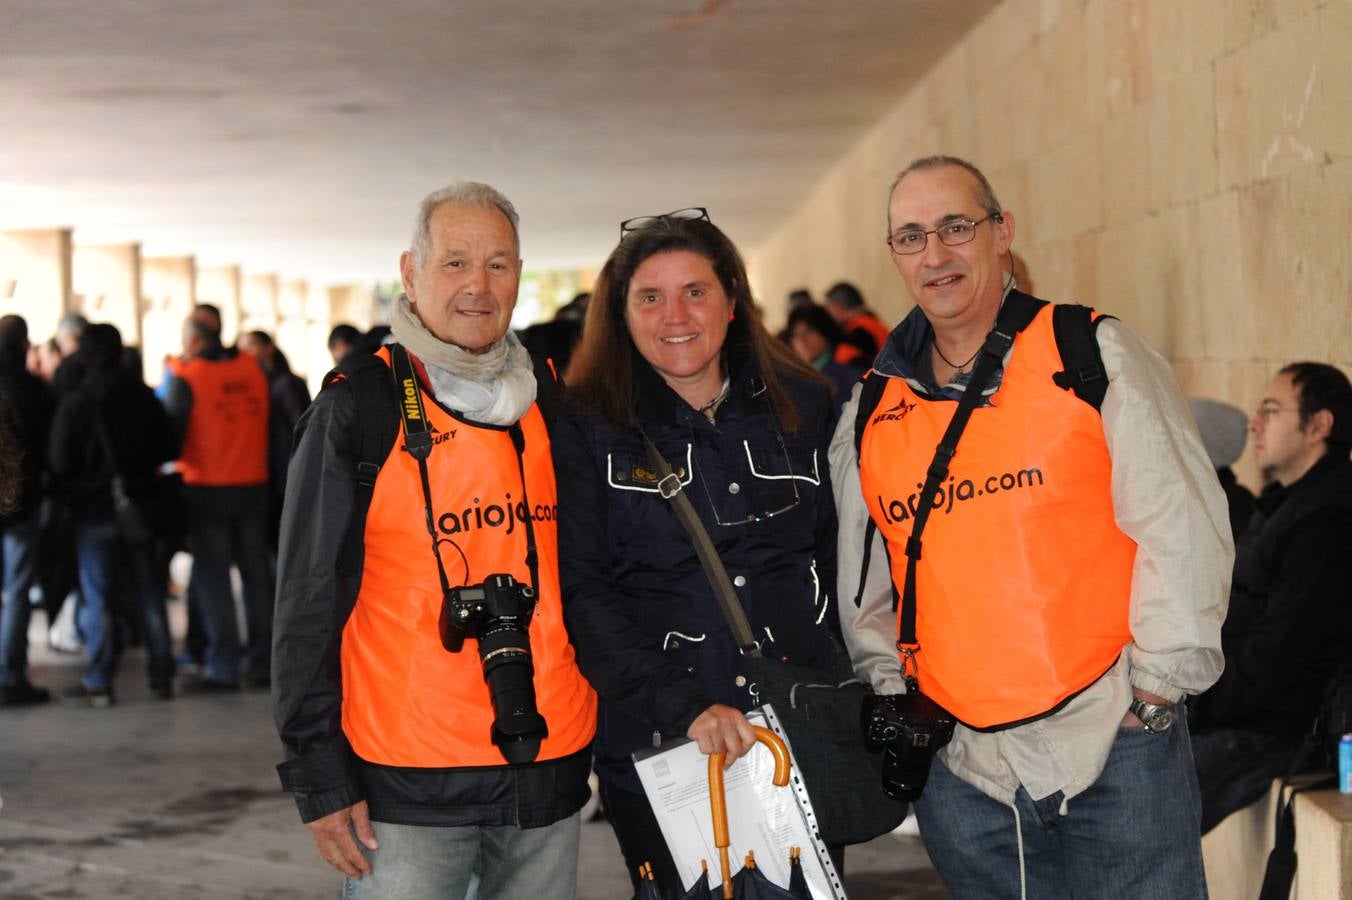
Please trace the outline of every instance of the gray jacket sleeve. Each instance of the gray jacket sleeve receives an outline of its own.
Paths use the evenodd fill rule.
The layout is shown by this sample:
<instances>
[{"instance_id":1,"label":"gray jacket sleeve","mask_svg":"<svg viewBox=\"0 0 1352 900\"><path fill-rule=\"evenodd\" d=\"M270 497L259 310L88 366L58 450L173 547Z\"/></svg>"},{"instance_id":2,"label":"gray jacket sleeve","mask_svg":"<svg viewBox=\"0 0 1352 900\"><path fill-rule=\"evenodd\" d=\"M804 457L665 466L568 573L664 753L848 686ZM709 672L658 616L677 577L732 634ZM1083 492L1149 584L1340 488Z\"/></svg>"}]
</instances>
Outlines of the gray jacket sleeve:
<instances>
[{"instance_id":1,"label":"gray jacket sleeve","mask_svg":"<svg viewBox=\"0 0 1352 900\"><path fill-rule=\"evenodd\" d=\"M866 680L880 693L905 693L905 687L896 646L897 634L896 615L892 607L892 583L885 543L880 533L873 531L868 570L864 574L861 592L860 575L864 554L864 540L869 514L862 495L854 439L854 420L862 385L856 384L850 398L843 407L829 450L830 469L838 515L837 552L837 607L844 641L857 675Z\"/></svg>"},{"instance_id":2,"label":"gray jacket sleeve","mask_svg":"<svg viewBox=\"0 0 1352 900\"><path fill-rule=\"evenodd\" d=\"M1127 324L1108 319L1098 327L1098 341L1110 384L1101 410L1106 441L1112 460L1112 496L1117 526L1138 545L1132 580L1129 620L1133 638L1129 651L1132 685L1172 701L1203 691L1218 679L1224 665L1219 633L1227 611L1234 552L1226 501L1187 404L1168 361Z\"/></svg>"}]
</instances>

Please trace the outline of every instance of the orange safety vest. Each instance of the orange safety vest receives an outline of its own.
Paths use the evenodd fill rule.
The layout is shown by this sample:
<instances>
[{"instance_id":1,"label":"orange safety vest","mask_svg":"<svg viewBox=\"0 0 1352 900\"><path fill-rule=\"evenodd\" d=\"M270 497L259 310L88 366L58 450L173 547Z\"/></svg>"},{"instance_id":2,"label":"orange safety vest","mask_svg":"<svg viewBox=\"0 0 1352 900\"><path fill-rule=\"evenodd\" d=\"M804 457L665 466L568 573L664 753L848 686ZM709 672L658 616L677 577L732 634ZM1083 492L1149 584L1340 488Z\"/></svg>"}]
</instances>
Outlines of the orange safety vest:
<instances>
[{"instance_id":1,"label":"orange safety vest","mask_svg":"<svg viewBox=\"0 0 1352 900\"><path fill-rule=\"evenodd\" d=\"M870 362L863 360L863 354L858 347L852 345L841 341L836 347L833 354L833 361L839 364L857 363L867 368Z\"/></svg>"},{"instance_id":2,"label":"orange safety vest","mask_svg":"<svg viewBox=\"0 0 1352 900\"><path fill-rule=\"evenodd\" d=\"M195 358L180 365L175 373L187 383L192 393L192 405L178 465L184 484L211 487L260 485L268 482L267 459L269 392L266 377L257 361L243 353L230 358L213 360Z\"/></svg>"},{"instance_id":3,"label":"orange safety vest","mask_svg":"<svg viewBox=\"0 0 1352 900\"><path fill-rule=\"evenodd\" d=\"M342 637L343 728L356 755L378 765L423 768L506 765L503 755L490 739L494 713L474 638L468 639L459 653L448 652L441 644L438 625L442 603L441 588L425 520L425 504L417 461L406 451L402 428L377 476L366 521L364 566L360 590ZM537 604L529 629L537 707L549 727L536 760L560 759L587 747L595 733L596 695L580 672L564 626L557 569L556 490L548 435L539 409L533 405L520 422L524 437L525 501L516 452L507 429L467 422L443 407L420 385L433 445L427 464L443 564L452 587L481 584L488 575L506 573L529 585L524 517L532 517L538 558ZM389 365L389 350L376 354Z\"/></svg>"},{"instance_id":4,"label":"orange safety vest","mask_svg":"<svg viewBox=\"0 0 1352 900\"><path fill-rule=\"evenodd\" d=\"M1131 638L1128 616L1135 543L1116 526L1111 495L1111 461L1098 411L1052 382L1051 374L1063 368L1055 342L1050 304L1017 337L998 392L973 412L934 504L916 571L917 674L921 690L970 727L992 731L1050 714L1112 667ZM863 432L860 448L861 487L872 518L887 541L894 584L903 585L908 561L904 551L927 468L957 403L920 397L902 378L893 377Z\"/></svg>"},{"instance_id":5,"label":"orange safety vest","mask_svg":"<svg viewBox=\"0 0 1352 900\"><path fill-rule=\"evenodd\" d=\"M886 345L890 335L890 330L884 322L873 313L867 310L860 310L843 326L847 332L859 328L865 329L874 340L879 351Z\"/></svg>"}]
</instances>

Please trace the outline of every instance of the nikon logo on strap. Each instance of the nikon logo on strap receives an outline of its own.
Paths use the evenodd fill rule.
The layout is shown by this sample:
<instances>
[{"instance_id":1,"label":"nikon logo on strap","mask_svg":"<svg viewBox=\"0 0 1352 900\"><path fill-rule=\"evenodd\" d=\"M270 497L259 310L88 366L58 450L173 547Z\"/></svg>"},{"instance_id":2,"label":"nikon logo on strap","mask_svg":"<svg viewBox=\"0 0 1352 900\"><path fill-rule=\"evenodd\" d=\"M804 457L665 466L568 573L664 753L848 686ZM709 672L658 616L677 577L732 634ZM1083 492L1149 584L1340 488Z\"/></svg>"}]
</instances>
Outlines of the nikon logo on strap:
<instances>
[{"instance_id":1,"label":"nikon logo on strap","mask_svg":"<svg viewBox=\"0 0 1352 900\"><path fill-rule=\"evenodd\" d=\"M404 416L409 419L418 420L422 418L419 406L417 388L414 378L408 377L402 380L403 394Z\"/></svg>"}]
</instances>

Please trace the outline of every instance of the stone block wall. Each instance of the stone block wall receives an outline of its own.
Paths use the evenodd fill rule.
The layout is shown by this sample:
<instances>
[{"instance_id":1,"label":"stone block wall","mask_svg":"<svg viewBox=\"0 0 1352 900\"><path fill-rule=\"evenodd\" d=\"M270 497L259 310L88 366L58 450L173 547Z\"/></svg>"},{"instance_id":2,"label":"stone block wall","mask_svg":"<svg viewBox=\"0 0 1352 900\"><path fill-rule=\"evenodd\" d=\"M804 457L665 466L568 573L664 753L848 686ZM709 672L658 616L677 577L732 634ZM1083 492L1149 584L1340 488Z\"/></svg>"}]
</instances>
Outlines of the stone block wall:
<instances>
[{"instance_id":1,"label":"stone block wall","mask_svg":"<svg viewBox=\"0 0 1352 900\"><path fill-rule=\"evenodd\" d=\"M919 82L900 94L896 106L822 178L780 228L751 253L752 275L771 324L782 321L787 291L805 285L817 294L842 277L855 282L885 319L898 320L911 306L884 246L887 187L910 158L942 152L969 158L984 170L1016 222L1015 249L1026 257L1041 296L1091 304L1134 324L1172 360L1185 390L1254 409L1272 372L1298 357L1332 362L1352 371L1352 17L1352 0L1008 0L989 14ZM1257 478L1247 454L1238 468L1241 479L1255 486Z\"/></svg>"}]
</instances>

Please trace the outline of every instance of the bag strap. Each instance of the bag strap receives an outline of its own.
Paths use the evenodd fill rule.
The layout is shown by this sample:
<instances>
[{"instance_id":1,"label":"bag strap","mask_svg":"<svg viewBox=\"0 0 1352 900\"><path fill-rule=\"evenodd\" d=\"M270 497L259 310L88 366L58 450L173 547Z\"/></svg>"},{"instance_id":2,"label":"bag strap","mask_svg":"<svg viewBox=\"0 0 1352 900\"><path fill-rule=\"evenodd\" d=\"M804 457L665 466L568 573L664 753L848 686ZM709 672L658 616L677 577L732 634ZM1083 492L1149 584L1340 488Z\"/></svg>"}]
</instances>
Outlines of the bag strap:
<instances>
[{"instance_id":1,"label":"bag strap","mask_svg":"<svg viewBox=\"0 0 1352 900\"><path fill-rule=\"evenodd\" d=\"M1332 787L1338 782L1333 775L1308 784L1291 788L1289 794L1285 793L1294 775L1299 773L1319 746L1318 735L1307 735L1282 780L1276 812L1273 850L1269 854L1260 891L1259 900L1288 900L1296 869L1294 801L1297 794Z\"/></svg>"},{"instance_id":2,"label":"bag strap","mask_svg":"<svg viewBox=\"0 0 1352 900\"><path fill-rule=\"evenodd\" d=\"M110 488L115 506L122 506L129 502L124 478L118 467L116 456L105 421L97 408L94 413L95 430L98 436L102 449L108 460L111 471Z\"/></svg>"},{"instance_id":3,"label":"bag strap","mask_svg":"<svg viewBox=\"0 0 1352 900\"><path fill-rule=\"evenodd\" d=\"M670 503L680 523L691 539L698 557L731 630L740 652L744 655L759 658L762 654L726 571L708 534L670 465L641 426L639 430L649 459L659 476L658 487L660 495Z\"/></svg>"},{"instance_id":4,"label":"bag strap","mask_svg":"<svg viewBox=\"0 0 1352 900\"><path fill-rule=\"evenodd\" d=\"M900 603L901 610L897 648L908 661L919 648L916 632L916 568L922 554L922 536L932 508L934 497L946 477L959 440L986 387L1012 345L1016 335L1026 328L1046 302L1013 291L1006 299L978 355L978 360L952 418L939 442L928 468L913 521L912 532L906 543L907 568Z\"/></svg>"}]
</instances>

